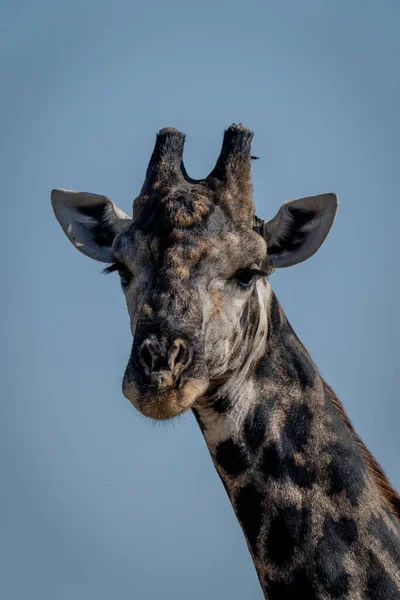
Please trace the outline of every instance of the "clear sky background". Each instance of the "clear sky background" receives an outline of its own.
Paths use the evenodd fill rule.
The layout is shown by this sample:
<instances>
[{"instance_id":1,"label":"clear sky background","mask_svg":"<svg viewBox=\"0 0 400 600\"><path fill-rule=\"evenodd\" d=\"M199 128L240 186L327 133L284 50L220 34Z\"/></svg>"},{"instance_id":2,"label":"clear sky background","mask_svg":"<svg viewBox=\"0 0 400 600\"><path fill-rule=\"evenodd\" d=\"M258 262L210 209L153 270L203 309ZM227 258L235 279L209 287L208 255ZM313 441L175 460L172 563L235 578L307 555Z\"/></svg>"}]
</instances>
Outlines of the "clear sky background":
<instances>
[{"instance_id":1,"label":"clear sky background","mask_svg":"<svg viewBox=\"0 0 400 600\"><path fill-rule=\"evenodd\" d=\"M283 201L307 195L335 191L341 203L333 230L317 255L302 265L273 274L272 283L295 329L328 382L336 389L357 429L396 487L400 489L400 456L398 231L400 220L400 36L400 3L396 0L210 1L92 2L85 0L19 2L3 0L0 5L0 100L2 223L2 340L0 410L0 594L8 600L159 600L261 600L262 596L245 541L192 414L171 425L153 425L138 414L121 394L121 381L131 347L128 316L116 276L100 276L101 265L84 257L69 244L51 211L49 191L55 186L110 195L127 213L140 188L158 129L171 125L187 133L185 163L192 177L208 175L219 153L224 128L238 121L255 131L253 153L262 158L252 165L258 216L272 218Z\"/></svg>"}]
</instances>

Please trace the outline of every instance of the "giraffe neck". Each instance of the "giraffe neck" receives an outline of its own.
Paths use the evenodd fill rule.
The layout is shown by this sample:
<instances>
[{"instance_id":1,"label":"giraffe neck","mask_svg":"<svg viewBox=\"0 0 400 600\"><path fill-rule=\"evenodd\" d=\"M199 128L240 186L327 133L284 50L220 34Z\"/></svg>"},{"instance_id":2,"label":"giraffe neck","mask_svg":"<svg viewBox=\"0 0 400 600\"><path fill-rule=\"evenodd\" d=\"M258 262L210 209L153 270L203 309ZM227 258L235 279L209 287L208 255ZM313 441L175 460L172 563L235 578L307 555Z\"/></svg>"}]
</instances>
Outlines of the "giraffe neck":
<instances>
[{"instance_id":1,"label":"giraffe neck","mask_svg":"<svg viewBox=\"0 0 400 600\"><path fill-rule=\"evenodd\" d=\"M265 343L265 352L237 388L228 381L194 409L212 458L244 532L265 595L269 600L298 598L317 599L351 598L355 600L400 598L400 526L387 507L356 441L331 399L328 388L290 326L268 285L265 289L269 328Z\"/></svg>"}]
</instances>

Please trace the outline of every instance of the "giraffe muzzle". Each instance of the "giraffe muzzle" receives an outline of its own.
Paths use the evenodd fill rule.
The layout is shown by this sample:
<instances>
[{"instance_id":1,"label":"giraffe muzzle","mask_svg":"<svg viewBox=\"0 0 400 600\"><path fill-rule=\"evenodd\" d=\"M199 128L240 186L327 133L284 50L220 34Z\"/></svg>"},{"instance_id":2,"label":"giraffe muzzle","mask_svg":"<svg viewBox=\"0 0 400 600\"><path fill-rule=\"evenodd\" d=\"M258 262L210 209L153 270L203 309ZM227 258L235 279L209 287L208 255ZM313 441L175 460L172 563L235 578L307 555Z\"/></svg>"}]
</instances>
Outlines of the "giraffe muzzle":
<instances>
[{"instance_id":1,"label":"giraffe muzzle","mask_svg":"<svg viewBox=\"0 0 400 600\"><path fill-rule=\"evenodd\" d=\"M204 362L195 357L192 344L181 337L171 336L169 342L166 336L152 333L143 340L134 342L130 359L125 374L123 384L123 393L138 410L146 416L157 419L169 419L183 412L192 406L207 390L209 384L207 368L203 367Z\"/></svg>"},{"instance_id":2,"label":"giraffe muzzle","mask_svg":"<svg viewBox=\"0 0 400 600\"><path fill-rule=\"evenodd\" d=\"M158 384L163 387L171 386L190 364L191 360L191 354L189 346L187 342L180 338L175 339L169 344L153 335L146 339L140 346L138 350L137 363L138 367L142 370L142 375L149 380L149 383Z\"/></svg>"}]
</instances>

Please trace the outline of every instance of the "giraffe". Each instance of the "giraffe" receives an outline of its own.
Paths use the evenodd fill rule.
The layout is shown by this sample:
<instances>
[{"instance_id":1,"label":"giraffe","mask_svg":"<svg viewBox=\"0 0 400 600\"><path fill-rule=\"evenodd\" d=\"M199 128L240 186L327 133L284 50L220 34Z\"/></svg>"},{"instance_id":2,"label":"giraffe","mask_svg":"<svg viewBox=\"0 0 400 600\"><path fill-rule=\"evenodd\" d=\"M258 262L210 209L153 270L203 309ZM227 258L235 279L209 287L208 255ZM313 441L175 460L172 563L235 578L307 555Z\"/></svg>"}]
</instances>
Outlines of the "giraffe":
<instances>
[{"instance_id":1,"label":"giraffe","mask_svg":"<svg viewBox=\"0 0 400 600\"><path fill-rule=\"evenodd\" d=\"M209 177L198 181L189 177L182 162L185 135L170 127L159 131L141 192L134 201L132 219L105 196L65 190L52 190L51 198L56 217L73 246L89 257L107 263L106 273L118 272L128 308L133 342L123 381L123 394L145 417L168 420L191 408L210 453L244 533L265 597L271 600L309 599L314 600L392 600L400 598L400 500L384 473L356 433L333 389L326 383L293 330L271 288L270 276L275 269L290 267L312 256L324 241L335 219L338 202L334 193L287 201L272 220L264 221L255 216L251 178L251 131L235 123L224 132L222 151Z\"/></svg>"}]
</instances>

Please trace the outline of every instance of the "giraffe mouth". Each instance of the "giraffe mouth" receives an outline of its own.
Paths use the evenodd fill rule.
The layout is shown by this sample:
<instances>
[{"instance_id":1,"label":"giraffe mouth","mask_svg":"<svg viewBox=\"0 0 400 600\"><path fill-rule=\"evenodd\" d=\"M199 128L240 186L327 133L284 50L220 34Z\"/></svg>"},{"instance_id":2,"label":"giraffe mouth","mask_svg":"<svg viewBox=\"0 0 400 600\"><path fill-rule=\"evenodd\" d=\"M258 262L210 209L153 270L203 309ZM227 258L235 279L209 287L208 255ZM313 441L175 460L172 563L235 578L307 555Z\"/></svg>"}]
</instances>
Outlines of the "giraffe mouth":
<instances>
[{"instance_id":1,"label":"giraffe mouth","mask_svg":"<svg viewBox=\"0 0 400 600\"><path fill-rule=\"evenodd\" d=\"M209 386L209 374L204 358L204 352L202 346L188 336L184 336L179 332L168 331L167 324L157 324L152 327L148 326L136 330L132 346L131 354L125 372L122 389L123 393L133 406L145 416L159 420L171 419L189 409L200 397L204 395Z\"/></svg>"},{"instance_id":2,"label":"giraffe mouth","mask_svg":"<svg viewBox=\"0 0 400 600\"><path fill-rule=\"evenodd\" d=\"M207 392L209 384L208 378L188 377L183 381L172 383L167 373L161 380L158 385L154 383L144 385L136 381L125 374L123 385L123 394L142 415L157 420L165 420L173 418L191 408L196 401Z\"/></svg>"}]
</instances>

